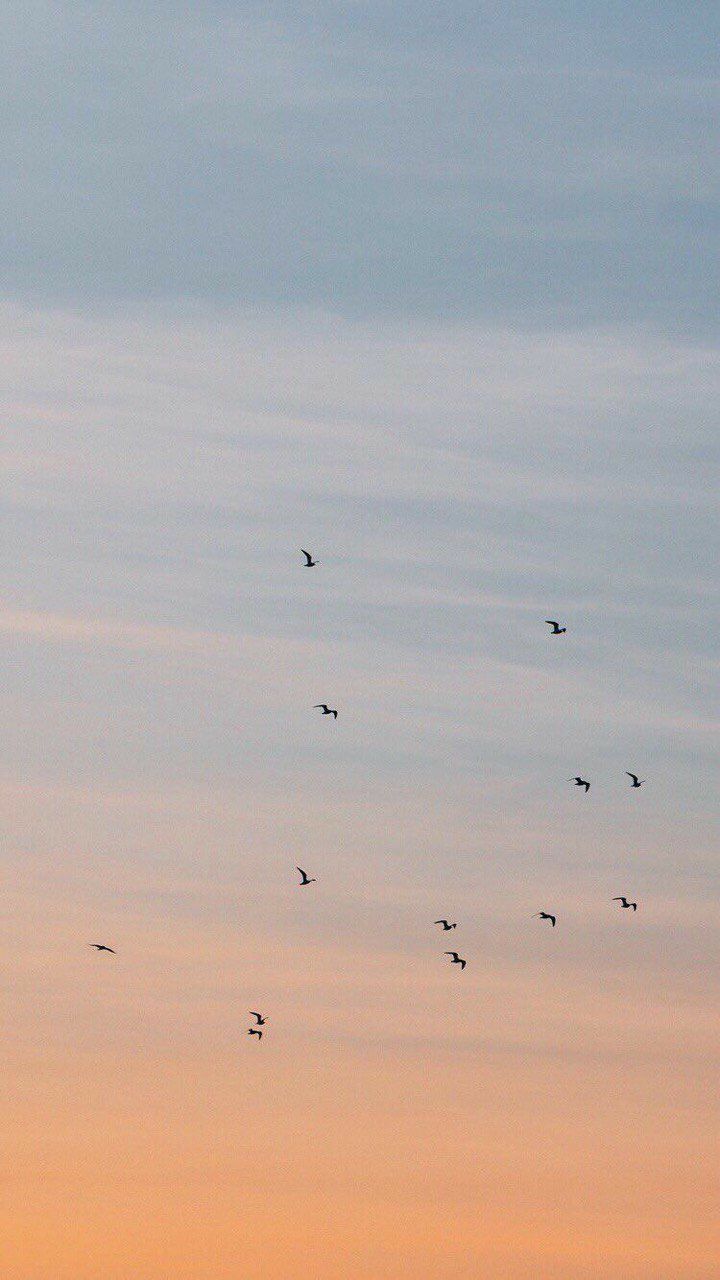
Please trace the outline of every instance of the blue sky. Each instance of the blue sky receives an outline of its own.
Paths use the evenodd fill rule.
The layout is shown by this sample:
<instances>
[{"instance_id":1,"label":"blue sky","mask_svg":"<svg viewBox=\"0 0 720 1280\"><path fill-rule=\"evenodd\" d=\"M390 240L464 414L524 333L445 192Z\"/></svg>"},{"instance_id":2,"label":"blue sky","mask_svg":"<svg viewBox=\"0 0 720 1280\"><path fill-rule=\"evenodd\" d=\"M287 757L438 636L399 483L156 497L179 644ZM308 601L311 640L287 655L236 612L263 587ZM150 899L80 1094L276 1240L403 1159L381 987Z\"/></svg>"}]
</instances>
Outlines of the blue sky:
<instances>
[{"instance_id":1,"label":"blue sky","mask_svg":"<svg viewBox=\"0 0 720 1280\"><path fill-rule=\"evenodd\" d=\"M713 137L718 97L715 5L617 5L479 5L222 5L51 5L34 3L5 17L2 64L6 92L2 164L6 212L0 264L8 293L78 300L193 297L217 304L311 305L359 316L387 315L496 320L525 325L654 323L678 333L714 331L717 282L718 189Z\"/></svg>"},{"instance_id":2,"label":"blue sky","mask_svg":"<svg viewBox=\"0 0 720 1280\"><path fill-rule=\"evenodd\" d=\"M500 752L499 775L524 761L541 793L546 769L565 778L569 758L663 759L690 787L708 738L693 722L713 714L717 441L716 248L717 168L712 130L719 92L710 39L718 14L709 7L589 5L505 6L255 5L54 6L36 3L5 17L4 248L7 527L2 554L9 610L103 619L290 646L276 658L288 680L267 729L261 679L252 681L254 758L291 772L307 727L301 717L292 746L276 741L288 695L305 701L306 677L296 685L288 654L306 652L322 696L353 697L365 736L340 733L345 758L367 778L402 776L406 751L418 754L420 773L472 774L483 751ZM223 732L192 705L175 738L136 731L106 754L109 771L162 766L168 775L232 773L236 732L229 716ZM535 666L559 688L538 703L538 729L554 716L554 730L526 747L523 703L507 721L512 671L531 688ZM98 670L87 715L122 717L127 689ZM59 672L17 653L38 685L38 716ZM488 672L495 727L465 713L468 696L484 701L480 670ZM542 618L567 617L574 640L548 653ZM312 545L324 563L317 579L296 574L297 545Z\"/></svg>"}]
</instances>

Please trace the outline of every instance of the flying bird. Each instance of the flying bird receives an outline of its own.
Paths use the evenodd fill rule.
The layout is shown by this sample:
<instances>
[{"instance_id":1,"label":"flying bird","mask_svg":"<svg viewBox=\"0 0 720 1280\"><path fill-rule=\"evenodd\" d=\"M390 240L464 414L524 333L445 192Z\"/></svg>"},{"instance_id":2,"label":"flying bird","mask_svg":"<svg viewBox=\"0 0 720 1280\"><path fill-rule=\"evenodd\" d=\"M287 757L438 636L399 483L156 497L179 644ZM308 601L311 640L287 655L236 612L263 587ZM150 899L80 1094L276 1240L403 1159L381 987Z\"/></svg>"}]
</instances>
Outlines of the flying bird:
<instances>
[{"instance_id":1,"label":"flying bird","mask_svg":"<svg viewBox=\"0 0 720 1280\"><path fill-rule=\"evenodd\" d=\"M301 549L302 553L306 559L306 564L302 567L315 567L319 562L313 558L311 554L307 550Z\"/></svg>"},{"instance_id":2,"label":"flying bird","mask_svg":"<svg viewBox=\"0 0 720 1280\"><path fill-rule=\"evenodd\" d=\"M256 1019L256 1025L264 1025L267 1019L259 1013L255 1011L249 1011L251 1015Z\"/></svg>"},{"instance_id":3,"label":"flying bird","mask_svg":"<svg viewBox=\"0 0 720 1280\"><path fill-rule=\"evenodd\" d=\"M443 931L448 931L457 927L457 922L450 923L445 919L435 920L434 924L439 924L443 927Z\"/></svg>"},{"instance_id":4,"label":"flying bird","mask_svg":"<svg viewBox=\"0 0 720 1280\"><path fill-rule=\"evenodd\" d=\"M643 784L644 780L640 780L637 775L631 772L626 771L626 776L629 776L633 782L631 784L633 788L638 788Z\"/></svg>"},{"instance_id":5,"label":"flying bird","mask_svg":"<svg viewBox=\"0 0 720 1280\"><path fill-rule=\"evenodd\" d=\"M263 1033L261 1029L255 1028L249 1028L248 1031L248 1035L255 1035L259 1037L257 1038L262 1038Z\"/></svg>"},{"instance_id":6,"label":"flying bird","mask_svg":"<svg viewBox=\"0 0 720 1280\"><path fill-rule=\"evenodd\" d=\"M566 627L560 627L558 622L555 620L546 620L544 621L554 629L550 634L556 635L565 633L567 629Z\"/></svg>"},{"instance_id":7,"label":"flying bird","mask_svg":"<svg viewBox=\"0 0 720 1280\"><path fill-rule=\"evenodd\" d=\"M302 879L300 883L300 887L316 882L316 878L312 878L308 877L306 871L299 867L295 868L301 873Z\"/></svg>"},{"instance_id":8,"label":"flying bird","mask_svg":"<svg viewBox=\"0 0 720 1280\"><path fill-rule=\"evenodd\" d=\"M583 779L579 776L577 776L569 780L574 782L577 786L585 788L586 794L589 792L590 786L590 782Z\"/></svg>"},{"instance_id":9,"label":"flying bird","mask_svg":"<svg viewBox=\"0 0 720 1280\"><path fill-rule=\"evenodd\" d=\"M466 960L462 959L456 951L447 951L443 954L445 954L452 957L451 963L456 964L460 964L463 971L466 964Z\"/></svg>"},{"instance_id":10,"label":"flying bird","mask_svg":"<svg viewBox=\"0 0 720 1280\"><path fill-rule=\"evenodd\" d=\"M540 911L534 915L542 919L550 920L553 928L556 926L556 917L553 915L544 911Z\"/></svg>"},{"instance_id":11,"label":"flying bird","mask_svg":"<svg viewBox=\"0 0 720 1280\"><path fill-rule=\"evenodd\" d=\"M98 944L87 944L94 948L99 952L108 952L112 954L117 954L113 949L103 944Z\"/></svg>"},{"instance_id":12,"label":"flying bird","mask_svg":"<svg viewBox=\"0 0 720 1280\"><path fill-rule=\"evenodd\" d=\"M321 709L322 715L332 715L336 720L338 716L338 710L330 708L327 704L314 704L314 709Z\"/></svg>"},{"instance_id":13,"label":"flying bird","mask_svg":"<svg viewBox=\"0 0 720 1280\"><path fill-rule=\"evenodd\" d=\"M620 896L612 899L613 901L617 901L621 903L621 907L625 909L631 908L633 911L637 911L637 902L629 902L625 896Z\"/></svg>"}]
</instances>

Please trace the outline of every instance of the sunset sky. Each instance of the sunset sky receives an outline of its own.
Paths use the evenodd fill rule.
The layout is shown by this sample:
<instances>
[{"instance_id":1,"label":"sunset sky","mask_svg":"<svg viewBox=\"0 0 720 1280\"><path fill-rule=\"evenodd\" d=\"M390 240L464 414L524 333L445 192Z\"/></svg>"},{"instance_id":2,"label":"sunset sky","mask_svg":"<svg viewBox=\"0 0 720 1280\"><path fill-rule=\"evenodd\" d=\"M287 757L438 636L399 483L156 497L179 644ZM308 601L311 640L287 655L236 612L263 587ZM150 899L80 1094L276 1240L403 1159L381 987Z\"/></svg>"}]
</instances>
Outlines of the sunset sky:
<instances>
[{"instance_id":1,"label":"sunset sky","mask_svg":"<svg viewBox=\"0 0 720 1280\"><path fill-rule=\"evenodd\" d=\"M3 1077L0 1278L10 1280L710 1280L717 1275L720 898L718 892L718 227L719 6L654 3L314 0L263 6L231 0L83 3L11 0L0 25L0 228L2 877ZM250 1008L268 1014L262 1043L247 1038ZM442 915L460 923L447 942L433 922ZM442 954L448 945L468 959L463 973ZM560 618L568 634L551 639L544 618ZM312 709L324 700L341 711L336 723ZM587 797L567 781L578 772L593 782ZM618 893L639 901L636 915L610 901ZM305 572L299 547L311 548L321 564ZM299 891L296 863L318 881ZM648 781L632 791L625 769Z\"/></svg>"}]
</instances>

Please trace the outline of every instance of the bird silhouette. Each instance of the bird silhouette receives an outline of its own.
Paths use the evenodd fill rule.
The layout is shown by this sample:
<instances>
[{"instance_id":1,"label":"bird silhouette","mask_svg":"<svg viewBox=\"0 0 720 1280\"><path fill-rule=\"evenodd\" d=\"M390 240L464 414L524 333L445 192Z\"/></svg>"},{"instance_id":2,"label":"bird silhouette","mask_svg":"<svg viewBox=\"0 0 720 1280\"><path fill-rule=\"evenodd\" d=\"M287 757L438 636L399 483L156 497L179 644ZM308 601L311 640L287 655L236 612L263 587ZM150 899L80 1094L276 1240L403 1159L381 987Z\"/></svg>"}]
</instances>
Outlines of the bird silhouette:
<instances>
[{"instance_id":1,"label":"bird silhouette","mask_svg":"<svg viewBox=\"0 0 720 1280\"><path fill-rule=\"evenodd\" d=\"M302 879L300 883L300 887L316 882L316 878L312 878L308 877L306 871L299 867L295 868L301 873Z\"/></svg>"},{"instance_id":2,"label":"bird silhouette","mask_svg":"<svg viewBox=\"0 0 720 1280\"><path fill-rule=\"evenodd\" d=\"M313 709L321 709L323 715L332 715L336 720L338 716L338 710L330 708L327 704L315 704Z\"/></svg>"},{"instance_id":3,"label":"bird silhouette","mask_svg":"<svg viewBox=\"0 0 720 1280\"><path fill-rule=\"evenodd\" d=\"M264 1025L267 1019L259 1013L255 1011L250 1011L251 1016L253 1016L256 1020L256 1025Z\"/></svg>"},{"instance_id":4,"label":"bird silhouette","mask_svg":"<svg viewBox=\"0 0 720 1280\"><path fill-rule=\"evenodd\" d=\"M556 917L550 913L543 911L536 912L535 916L543 919L550 920L553 928L556 926Z\"/></svg>"},{"instance_id":5,"label":"bird silhouette","mask_svg":"<svg viewBox=\"0 0 720 1280\"><path fill-rule=\"evenodd\" d=\"M448 931L457 927L457 922L450 923L445 919L435 920L434 924L439 924L443 927L443 931Z\"/></svg>"},{"instance_id":6,"label":"bird silhouette","mask_svg":"<svg viewBox=\"0 0 720 1280\"><path fill-rule=\"evenodd\" d=\"M590 786L590 782L583 779L579 776L577 776L569 780L574 782L577 786L585 788L586 794L589 792Z\"/></svg>"},{"instance_id":7,"label":"bird silhouette","mask_svg":"<svg viewBox=\"0 0 720 1280\"><path fill-rule=\"evenodd\" d=\"M113 949L103 944L87 944L94 948L99 952L108 952L112 954L117 954Z\"/></svg>"},{"instance_id":8,"label":"bird silhouette","mask_svg":"<svg viewBox=\"0 0 720 1280\"><path fill-rule=\"evenodd\" d=\"M443 954L445 954L452 957L451 963L456 964L460 964L463 970L467 963L464 959L460 958L458 953L455 951L447 951Z\"/></svg>"},{"instance_id":9,"label":"bird silhouette","mask_svg":"<svg viewBox=\"0 0 720 1280\"><path fill-rule=\"evenodd\" d=\"M261 1040L263 1033L261 1029L255 1028L249 1028L248 1031L248 1035L257 1035Z\"/></svg>"},{"instance_id":10,"label":"bird silhouette","mask_svg":"<svg viewBox=\"0 0 720 1280\"><path fill-rule=\"evenodd\" d=\"M560 627L558 622L554 620L546 620L544 621L554 629L550 634L556 635L565 633L567 629L566 627Z\"/></svg>"},{"instance_id":11,"label":"bird silhouette","mask_svg":"<svg viewBox=\"0 0 720 1280\"><path fill-rule=\"evenodd\" d=\"M613 901L617 901L621 903L621 907L625 909L631 909L636 912L638 903L629 901L625 896L620 896L612 899Z\"/></svg>"},{"instance_id":12,"label":"bird silhouette","mask_svg":"<svg viewBox=\"0 0 720 1280\"><path fill-rule=\"evenodd\" d=\"M306 559L306 564L302 567L315 567L319 562L313 558L311 554L307 550L301 549L302 553Z\"/></svg>"},{"instance_id":13,"label":"bird silhouette","mask_svg":"<svg viewBox=\"0 0 720 1280\"><path fill-rule=\"evenodd\" d=\"M633 782L631 784L633 788L638 788L643 784L644 780L640 780L637 775L631 772L626 771L626 776L629 776Z\"/></svg>"}]
</instances>

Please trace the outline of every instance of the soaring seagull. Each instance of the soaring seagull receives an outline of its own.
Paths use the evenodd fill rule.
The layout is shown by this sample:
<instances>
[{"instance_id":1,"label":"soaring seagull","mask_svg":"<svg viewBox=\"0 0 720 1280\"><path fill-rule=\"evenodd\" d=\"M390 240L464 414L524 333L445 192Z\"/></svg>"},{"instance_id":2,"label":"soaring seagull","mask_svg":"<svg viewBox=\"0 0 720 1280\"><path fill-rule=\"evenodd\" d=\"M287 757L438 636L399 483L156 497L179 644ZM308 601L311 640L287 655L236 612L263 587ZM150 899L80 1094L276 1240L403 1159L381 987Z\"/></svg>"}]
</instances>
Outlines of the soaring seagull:
<instances>
[{"instance_id":1,"label":"soaring seagull","mask_svg":"<svg viewBox=\"0 0 720 1280\"><path fill-rule=\"evenodd\" d=\"M457 922L450 923L445 919L441 919L434 922L436 924L440 924L444 931L448 931L457 927Z\"/></svg>"},{"instance_id":2,"label":"soaring seagull","mask_svg":"<svg viewBox=\"0 0 720 1280\"><path fill-rule=\"evenodd\" d=\"M577 776L569 780L574 782L577 786L585 788L586 794L589 792L590 786L590 782L583 779L579 776Z\"/></svg>"},{"instance_id":3,"label":"soaring seagull","mask_svg":"<svg viewBox=\"0 0 720 1280\"><path fill-rule=\"evenodd\" d=\"M300 887L316 882L316 878L312 878L308 877L306 871L299 867L295 868L301 873L302 879L300 883Z\"/></svg>"},{"instance_id":4,"label":"soaring seagull","mask_svg":"<svg viewBox=\"0 0 720 1280\"><path fill-rule=\"evenodd\" d=\"M248 1035L255 1035L259 1037L257 1038L262 1038L263 1033L261 1029L255 1028L249 1028L248 1031Z\"/></svg>"},{"instance_id":5,"label":"soaring seagull","mask_svg":"<svg viewBox=\"0 0 720 1280\"><path fill-rule=\"evenodd\" d=\"M117 954L113 949L103 944L87 944L94 948L99 952L108 952L112 954Z\"/></svg>"},{"instance_id":6,"label":"soaring seagull","mask_svg":"<svg viewBox=\"0 0 720 1280\"><path fill-rule=\"evenodd\" d=\"M638 788L643 784L644 780L640 780L637 775L631 772L626 771L626 776L630 777L632 781L632 788Z\"/></svg>"},{"instance_id":7,"label":"soaring seagull","mask_svg":"<svg viewBox=\"0 0 720 1280\"><path fill-rule=\"evenodd\" d=\"M267 1019L259 1013L255 1011L250 1011L251 1016L253 1016L256 1020L256 1025L264 1025Z\"/></svg>"},{"instance_id":8,"label":"soaring seagull","mask_svg":"<svg viewBox=\"0 0 720 1280\"><path fill-rule=\"evenodd\" d=\"M458 953L455 951L447 951L443 954L445 954L452 957L451 963L456 964L460 964L463 970L467 963L464 959L460 958Z\"/></svg>"},{"instance_id":9,"label":"soaring seagull","mask_svg":"<svg viewBox=\"0 0 720 1280\"><path fill-rule=\"evenodd\" d=\"M545 622L553 628L551 634L556 635L565 633L567 629L566 627L560 627L558 622L555 620L545 620Z\"/></svg>"},{"instance_id":10,"label":"soaring seagull","mask_svg":"<svg viewBox=\"0 0 720 1280\"><path fill-rule=\"evenodd\" d=\"M536 912L535 916L543 919L550 920L553 928L556 926L556 917L550 913L543 911Z\"/></svg>"},{"instance_id":11,"label":"soaring seagull","mask_svg":"<svg viewBox=\"0 0 720 1280\"><path fill-rule=\"evenodd\" d=\"M633 911L637 911L637 903L629 901L625 896L620 896L612 899L613 901L617 901L621 903L621 907L625 909L631 908Z\"/></svg>"},{"instance_id":12,"label":"soaring seagull","mask_svg":"<svg viewBox=\"0 0 720 1280\"><path fill-rule=\"evenodd\" d=\"M311 553L306 550L301 549L303 555L305 556L306 560L304 567L315 567L319 562L312 557Z\"/></svg>"},{"instance_id":13,"label":"soaring seagull","mask_svg":"<svg viewBox=\"0 0 720 1280\"><path fill-rule=\"evenodd\" d=\"M332 715L336 720L338 716L338 709L332 709L326 704L314 704L314 709L321 709L322 715Z\"/></svg>"}]
</instances>

